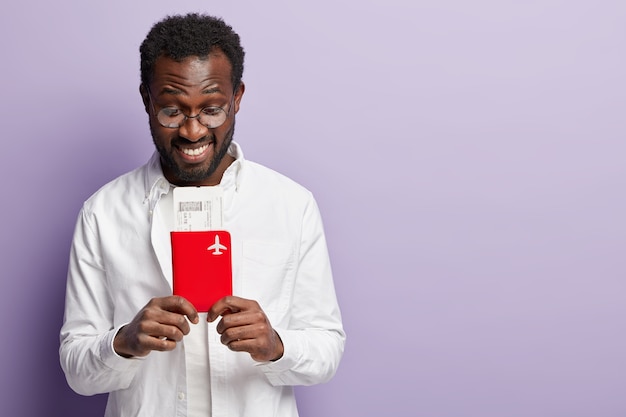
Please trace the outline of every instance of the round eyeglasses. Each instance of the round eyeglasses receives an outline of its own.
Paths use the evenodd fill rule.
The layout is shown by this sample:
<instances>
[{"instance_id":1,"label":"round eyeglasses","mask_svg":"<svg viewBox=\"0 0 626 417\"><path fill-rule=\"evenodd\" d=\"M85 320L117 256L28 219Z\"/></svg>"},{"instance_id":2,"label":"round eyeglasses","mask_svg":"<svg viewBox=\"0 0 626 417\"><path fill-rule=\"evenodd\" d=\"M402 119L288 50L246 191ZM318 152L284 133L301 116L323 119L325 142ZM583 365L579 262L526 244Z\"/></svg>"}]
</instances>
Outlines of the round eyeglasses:
<instances>
[{"instance_id":1,"label":"round eyeglasses","mask_svg":"<svg viewBox=\"0 0 626 417\"><path fill-rule=\"evenodd\" d=\"M155 112L158 121L163 127L170 128L179 128L184 125L187 119L197 119L199 123L211 129L221 126L226 120L228 118L234 97L234 94L229 105L228 114L222 107L214 106L209 106L202 109L198 114L193 116L184 114L178 107L165 107L156 112L154 105L154 101L149 91L148 94L154 115Z\"/></svg>"}]
</instances>

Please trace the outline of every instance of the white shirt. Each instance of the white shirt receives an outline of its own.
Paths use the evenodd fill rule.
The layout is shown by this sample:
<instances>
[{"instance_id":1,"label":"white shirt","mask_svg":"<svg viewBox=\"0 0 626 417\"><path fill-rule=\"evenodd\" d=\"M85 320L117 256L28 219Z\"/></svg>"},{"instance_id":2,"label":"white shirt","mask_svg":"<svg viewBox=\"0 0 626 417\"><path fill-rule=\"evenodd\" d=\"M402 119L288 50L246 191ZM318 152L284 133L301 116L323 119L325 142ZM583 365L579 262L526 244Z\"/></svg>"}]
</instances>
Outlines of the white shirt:
<instances>
[{"instance_id":1,"label":"white shirt","mask_svg":"<svg viewBox=\"0 0 626 417\"><path fill-rule=\"evenodd\" d=\"M211 417L210 372L208 345L208 325L206 312L198 312L198 323L189 325L190 331L185 337L185 349L184 349L187 385L187 415ZM169 190L161 196L158 205L164 227L170 231L176 230L175 222L173 190L175 186L171 184ZM215 230L223 230L221 213L216 218L220 220L220 224L215 224Z\"/></svg>"},{"instance_id":2,"label":"white shirt","mask_svg":"<svg viewBox=\"0 0 626 417\"><path fill-rule=\"evenodd\" d=\"M233 294L258 301L283 341L285 355L275 362L257 363L247 353L231 351L220 343L215 320L207 329L212 417L263 416L292 417L298 416L292 386L325 382L334 375L343 352L345 337L335 293L322 223L316 203L310 192L289 179L269 169L244 159L240 147L233 142L229 151L236 159L224 174L220 185L224 190L224 228L232 234ZM144 358L122 358L113 351L113 339L119 328L128 323L151 298L172 295L171 247L169 233L162 220L158 202L170 189L161 169L157 152L147 164L110 182L86 201L78 217L69 263L64 322L61 330L60 361L69 385L82 395L110 392L105 417L150 416L187 416L187 386L184 339L172 352L153 352Z\"/></svg>"}]
</instances>

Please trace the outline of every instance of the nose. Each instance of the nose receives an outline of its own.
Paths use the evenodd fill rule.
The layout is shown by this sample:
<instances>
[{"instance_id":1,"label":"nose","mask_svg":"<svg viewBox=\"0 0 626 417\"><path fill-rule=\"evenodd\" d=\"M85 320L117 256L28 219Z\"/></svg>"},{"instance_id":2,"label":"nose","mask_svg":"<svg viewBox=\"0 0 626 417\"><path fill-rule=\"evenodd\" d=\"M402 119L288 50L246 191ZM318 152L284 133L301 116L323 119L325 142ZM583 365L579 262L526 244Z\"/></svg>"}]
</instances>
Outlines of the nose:
<instances>
[{"instance_id":1,"label":"nose","mask_svg":"<svg viewBox=\"0 0 626 417\"><path fill-rule=\"evenodd\" d=\"M202 124L194 117L187 117L183 124L179 128L179 135L184 138L192 142L196 142L206 136L208 132L208 128Z\"/></svg>"}]
</instances>

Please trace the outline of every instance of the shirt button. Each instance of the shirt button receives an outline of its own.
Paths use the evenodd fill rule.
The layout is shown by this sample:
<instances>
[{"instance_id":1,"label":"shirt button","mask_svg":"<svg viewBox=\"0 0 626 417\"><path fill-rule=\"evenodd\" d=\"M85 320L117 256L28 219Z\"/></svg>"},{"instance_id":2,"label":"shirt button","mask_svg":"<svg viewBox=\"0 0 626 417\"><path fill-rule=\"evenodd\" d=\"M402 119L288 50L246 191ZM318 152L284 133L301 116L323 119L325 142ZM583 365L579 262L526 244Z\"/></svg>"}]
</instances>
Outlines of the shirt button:
<instances>
[{"instance_id":1,"label":"shirt button","mask_svg":"<svg viewBox=\"0 0 626 417\"><path fill-rule=\"evenodd\" d=\"M179 400L184 400L185 398L185 393L183 392L179 392L178 395Z\"/></svg>"}]
</instances>

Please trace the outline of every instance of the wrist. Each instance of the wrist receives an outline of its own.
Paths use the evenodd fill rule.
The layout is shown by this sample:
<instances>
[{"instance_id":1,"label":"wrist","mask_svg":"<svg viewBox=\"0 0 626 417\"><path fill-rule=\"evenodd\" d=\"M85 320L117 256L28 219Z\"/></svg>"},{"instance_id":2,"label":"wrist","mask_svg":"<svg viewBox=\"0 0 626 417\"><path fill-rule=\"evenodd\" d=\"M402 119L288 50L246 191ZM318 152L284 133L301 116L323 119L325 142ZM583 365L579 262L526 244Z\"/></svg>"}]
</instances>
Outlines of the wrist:
<instances>
[{"instance_id":1,"label":"wrist","mask_svg":"<svg viewBox=\"0 0 626 417\"><path fill-rule=\"evenodd\" d=\"M116 354L124 358L130 358L134 356L134 355L127 353L129 349L127 349L123 332L126 326L122 326L118 331L114 337L113 342L113 349Z\"/></svg>"},{"instance_id":2,"label":"wrist","mask_svg":"<svg viewBox=\"0 0 626 417\"><path fill-rule=\"evenodd\" d=\"M276 354L273 359L269 361L274 362L278 360L283 357L284 351L284 346L281 339L279 334L274 330L274 333L277 340L276 347L277 345Z\"/></svg>"}]
</instances>

